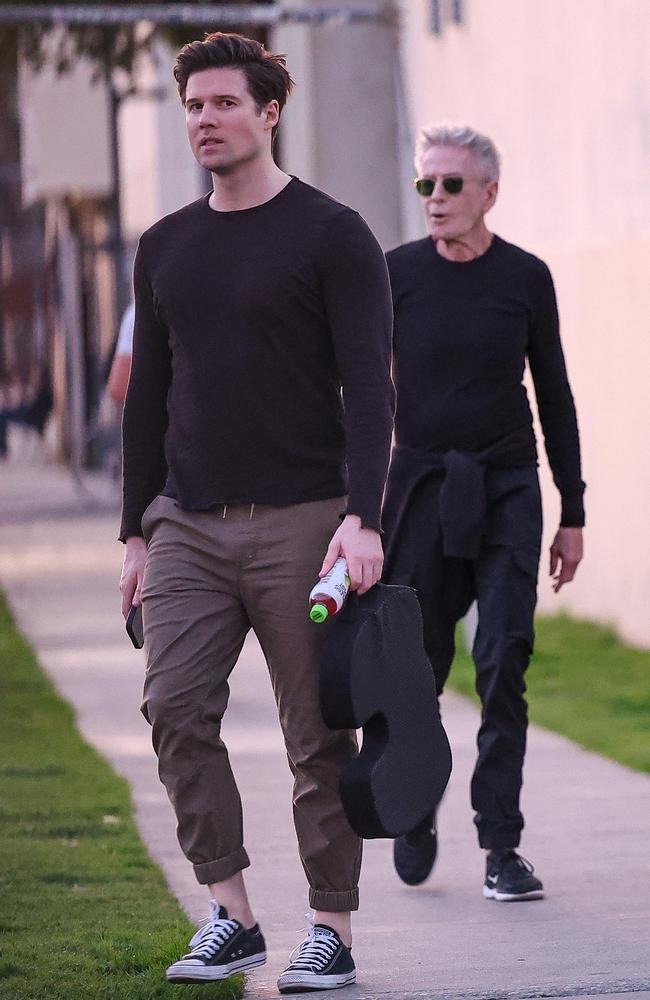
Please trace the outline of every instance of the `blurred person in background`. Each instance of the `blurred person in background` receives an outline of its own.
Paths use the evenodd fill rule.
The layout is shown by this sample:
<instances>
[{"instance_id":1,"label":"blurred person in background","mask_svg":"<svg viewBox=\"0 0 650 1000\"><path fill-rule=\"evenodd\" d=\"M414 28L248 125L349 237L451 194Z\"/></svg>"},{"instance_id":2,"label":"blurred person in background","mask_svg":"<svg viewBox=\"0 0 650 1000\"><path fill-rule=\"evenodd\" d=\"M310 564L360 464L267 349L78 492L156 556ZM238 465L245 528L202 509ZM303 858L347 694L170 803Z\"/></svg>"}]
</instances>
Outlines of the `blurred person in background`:
<instances>
[{"instance_id":1,"label":"blurred person in background","mask_svg":"<svg viewBox=\"0 0 650 1000\"><path fill-rule=\"evenodd\" d=\"M132 300L124 311L120 325L112 356L107 359L106 367L108 371L105 388L101 398L96 427L93 438L102 467L113 481L117 486L121 478L122 468L121 425L124 404L128 387L132 357L133 334L135 315L135 304Z\"/></svg>"},{"instance_id":2,"label":"blurred person in background","mask_svg":"<svg viewBox=\"0 0 650 1000\"><path fill-rule=\"evenodd\" d=\"M133 339L133 334L135 318L135 303L131 302L127 307L122 317L116 346L106 386L108 395L113 402L121 409L126 398L131 366Z\"/></svg>"},{"instance_id":3,"label":"blurred person in background","mask_svg":"<svg viewBox=\"0 0 650 1000\"><path fill-rule=\"evenodd\" d=\"M183 48L174 66L193 154L213 174L213 192L159 222L141 237L134 268L135 324L132 367L123 420L124 495L121 537L126 546L121 585L124 614L142 602L147 663L143 711L150 723L162 781L176 810L180 845L212 897L210 918L166 976L173 982L206 982L265 963L265 943L248 898L242 872L250 863L243 842L241 801L219 731L229 696L228 679L251 626L267 659L294 781L294 820L313 913L306 938L278 981L280 991L332 989L355 981L350 913L357 908L362 844L347 823L338 791L339 770L356 752L354 733L328 731L319 708L318 675L324 628L308 620L307 598L313 583L344 555L353 587L363 594L379 580L383 562L379 518L390 448L394 398L390 372L392 318L388 275L382 251L360 215L279 169L272 156L273 140L292 83L283 58L242 36L217 33Z\"/></svg>"},{"instance_id":4,"label":"blurred person in background","mask_svg":"<svg viewBox=\"0 0 650 1000\"><path fill-rule=\"evenodd\" d=\"M25 388L23 382L15 372L11 371L0 381L0 459L6 459L8 455L8 445L7 436L8 426L11 421L18 422L22 420L26 407L24 400Z\"/></svg>"},{"instance_id":5,"label":"blurred person in background","mask_svg":"<svg viewBox=\"0 0 650 1000\"><path fill-rule=\"evenodd\" d=\"M12 424L33 430L41 439L45 432L45 428L54 404L53 392L49 364L32 359L27 377L22 377L16 372L10 372L0 384L0 461L8 458L8 427Z\"/></svg>"},{"instance_id":6,"label":"blurred person in background","mask_svg":"<svg viewBox=\"0 0 650 1000\"><path fill-rule=\"evenodd\" d=\"M468 127L434 123L421 131L416 151L416 190L422 199L429 235L389 252L388 261L394 305L394 377L397 393L395 439L383 515L386 538L385 580L417 589L423 614L425 646L434 670L438 694L442 693L453 661L455 626L477 600L478 625L472 650L482 711L471 796L480 846L487 851L484 897L504 901L541 898L544 887L531 866L517 851L524 822L519 803L528 724L524 677L533 648L533 625L542 530L542 513L532 416L522 377L527 362L533 379L546 450L562 507L560 524L549 553L555 592L572 580L582 557L583 492L577 419L562 352L554 287L546 263L489 231L484 218L497 199L500 162L493 141ZM437 852L436 820L433 815L394 844L394 864L402 881L414 886L429 877Z\"/></svg>"}]
</instances>

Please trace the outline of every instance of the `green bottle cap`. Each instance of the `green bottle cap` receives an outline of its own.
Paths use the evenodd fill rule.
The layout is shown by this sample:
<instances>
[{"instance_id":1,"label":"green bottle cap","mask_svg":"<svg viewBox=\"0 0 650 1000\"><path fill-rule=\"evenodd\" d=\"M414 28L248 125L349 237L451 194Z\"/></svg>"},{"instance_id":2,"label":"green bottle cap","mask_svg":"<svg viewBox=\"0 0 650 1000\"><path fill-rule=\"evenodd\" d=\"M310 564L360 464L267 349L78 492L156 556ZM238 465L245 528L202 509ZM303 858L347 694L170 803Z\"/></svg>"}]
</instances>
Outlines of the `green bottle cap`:
<instances>
[{"instance_id":1,"label":"green bottle cap","mask_svg":"<svg viewBox=\"0 0 650 1000\"><path fill-rule=\"evenodd\" d=\"M323 623L329 616L329 612L327 608L324 604L318 603L311 607L310 612L310 619L316 623Z\"/></svg>"}]
</instances>

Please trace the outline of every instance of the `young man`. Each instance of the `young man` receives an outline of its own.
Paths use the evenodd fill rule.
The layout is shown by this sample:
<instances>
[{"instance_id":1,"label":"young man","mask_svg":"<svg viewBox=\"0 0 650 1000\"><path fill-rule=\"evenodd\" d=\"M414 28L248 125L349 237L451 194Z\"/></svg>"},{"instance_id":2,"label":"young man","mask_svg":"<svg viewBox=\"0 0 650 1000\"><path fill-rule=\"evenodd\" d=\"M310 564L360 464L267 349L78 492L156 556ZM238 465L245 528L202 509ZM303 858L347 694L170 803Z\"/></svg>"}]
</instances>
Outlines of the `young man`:
<instances>
[{"instance_id":1,"label":"young man","mask_svg":"<svg viewBox=\"0 0 650 1000\"><path fill-rule=\"evenodd\" d=\"M279 978L280 991L335 988L354 981L350 913L357 908L361 845L346 821L337 791L340 767L356 752L353 734L326 730L318 702L318 662L324 631L307 618L307 595L314 582L341 554L347 559L352 587L363 594L379 580L383 559L378 520L390 446L394 395L390 374L392 312L386 262L370 230L356 213L280 170L272 158L272 141L292 83L283 59L242 36L217 33L183 47L174 70L185 109L190 146L199 163L213 173L213 193L156 223L141 239L134 268L136 315L132 371L124 414L123 611L142 600L147 656L143 711L152 728L160 775L177 813L179 843L212 897L211 919L192 940L187 954L167 970L167 978L181 983L218 979L265 962L265 944L247 897L242 871L250 863L243 845L241 804L219 728L229 694L227 681L249 629L253 627L267 659L291 768L294 774L294 812L300 855L309 883L314 923L296 959Z\"/></svg>"},{"instance_id":2,"label":"young man","mask_svg":"<svg viewBox=\"0 0 650 1000\"><path fill-rule=\"evenodd\" d=\"M422 131L416 155L417 189L423 200L429 236L388 253L394 304L394 375L397 392L396 445L391 464L384 514L387 541L386 576L389 582L412 585L418 591L424 618L425 644L441 694L454 656L454 628L476 598L478 605L478 625L473 651L483 712L471 792L480 846L488 851L484 896L501 901L542 897L543 887L530 865L516 853L524 823L519 804L527 725L524 676L533 647L533 625L542 524L534 432L522 376L528 360L534 383L547 454L562 501L561 523L550 551L550 567L556 591L572 579L582 556L583 494L577 421L562 352L553 282L544 262L489 232L484 218L498 196L499 159L492 140L464 126L431 125ZM394 860L398 875L410 885L428 878L438 848L433 816L415 831L395 841Z\"/></svg>"}]
</instances>

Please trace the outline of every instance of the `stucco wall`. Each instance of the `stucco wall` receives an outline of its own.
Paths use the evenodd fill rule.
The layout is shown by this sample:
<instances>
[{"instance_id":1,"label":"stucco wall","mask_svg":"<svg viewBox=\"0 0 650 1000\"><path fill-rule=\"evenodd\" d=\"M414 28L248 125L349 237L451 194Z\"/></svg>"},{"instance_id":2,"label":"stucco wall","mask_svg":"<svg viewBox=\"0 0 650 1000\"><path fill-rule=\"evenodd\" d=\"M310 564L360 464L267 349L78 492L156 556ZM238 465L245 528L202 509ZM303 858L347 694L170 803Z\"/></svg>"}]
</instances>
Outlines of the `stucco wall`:
<instances>
[{"instance_id":1,"label":"stucco wall","mask_svg":"<svg viewBox=\"0 0 650 1000\"><path fill-rule=\"evenodd\" d=\"M136 81L141 93L125 99L122 104L119 121L122 215L125 237L130 243L135 243L143 231L162 217L191 202L209 188L209 177L202 172L191 152L187 138L184 113L172 74L175 53L162 42L156 46L155 59L143 59Z\"/></svg>"},{"instance_id":2,"label":"stucco wall","mask_svg":"<svg viewBox=\"0 0 650 1000\"><path fill-rule=\"evenodd\" d=\"M650 647L650 395L647 384L650 373L650 282L647 277L650 246L650 5L646 0L543 0L463 0L464 24L445 23L439 37L429 31L430 4L424 0L403 0L402 56L413 126L441 118L469 122L494 137L504 157L500 198L489 220L495 232L543 257L551 268L557 287L566 357L579 415L587 493L586 557L576 581L555 597L548 583L546 554L542 564L540 603L544 611L561 609L612 624L631 642ZM559 504L544 458L542 466L547 548L557 525ZM405 238L420 236L416 226Z\"/></svg>"},{"instance_id":3,"label":"stucco wall","mask_svg":"<svg viewBox=\"0 0 650 1000\"><path fill-rule=\"evenodd\" d=\"M281 159L283 168L359 211L385 249L399 241L403 226L400 198L400 163L408 154L400 128L397 92L398 36L394 28L383 24L344 24L331 23L312 27L301 24L283 24L270 33L270 48L287 54L287 65L297 85L283 114L281 130ZM316 0L290 0L294 6L327 6ZM354 0L338 0L337 7L354 6Z\"/></svg>"},{"instance_id":4,"label":"stucco wall","mask_svg":"<svg viewBox=\"0 0 650 1000\"><path fill-rule=\"evenodd\" d=\"M76 197L103 198L110 192L111 176L109 133L109 107L106 87L93 80L93 66L88 60L80 59L71 73L60 76L49 63L37 73L27 62L22 61L19 68L19 101L21 132L21 168L24 206L46 198L58 198L68 195Z\"/></svg>"}]
</instances>

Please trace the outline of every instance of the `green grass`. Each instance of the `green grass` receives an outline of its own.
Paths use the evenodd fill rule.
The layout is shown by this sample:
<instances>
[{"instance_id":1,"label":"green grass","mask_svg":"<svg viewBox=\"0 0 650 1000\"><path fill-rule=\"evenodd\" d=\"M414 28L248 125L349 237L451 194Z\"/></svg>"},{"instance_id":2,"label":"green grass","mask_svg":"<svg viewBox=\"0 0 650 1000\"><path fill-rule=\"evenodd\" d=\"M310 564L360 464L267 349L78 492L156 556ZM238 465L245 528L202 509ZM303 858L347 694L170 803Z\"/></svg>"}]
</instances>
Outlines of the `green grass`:
<instances>
[{"instance_id":1,"label":"green grass","mask_svg":"<svg viewBox=\"0 0 650 1000\"><path fill-rule=\"evenodd\" d=\"M611 629L563 616L536 619L536 648L527 676L529 712L531 721L568 737L588 749L605 755L631 768L650 773L650 740L648 736L650 713L650 652L632 648L622 643ZM457 654L449 681L450 687L475 698L473 664L464 647L460 628L457 637Z\"/></svg>"},{"instance_id":2,"label":"green grass","mask_svg":"<svg viewBox=\"0 0 650 1000\"><path fill-rule=\"evenodd\" d=\"M164 968L183 953L193 928L165 884L161 872L150 859L137 833L127 784L78 735L70 707L57 696L26 643L15 630L4 602L0 599L0 1000L155 1000L159 998L231 1000L244 992L241 975L221 984L173 986L164 981Z\"/></svg>"}]
</instances>

